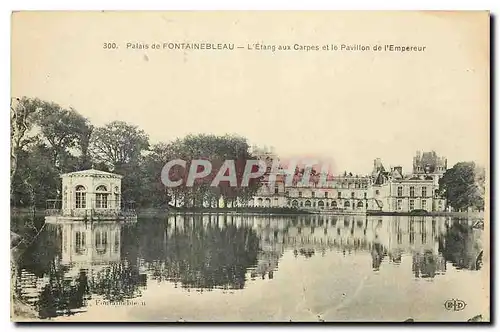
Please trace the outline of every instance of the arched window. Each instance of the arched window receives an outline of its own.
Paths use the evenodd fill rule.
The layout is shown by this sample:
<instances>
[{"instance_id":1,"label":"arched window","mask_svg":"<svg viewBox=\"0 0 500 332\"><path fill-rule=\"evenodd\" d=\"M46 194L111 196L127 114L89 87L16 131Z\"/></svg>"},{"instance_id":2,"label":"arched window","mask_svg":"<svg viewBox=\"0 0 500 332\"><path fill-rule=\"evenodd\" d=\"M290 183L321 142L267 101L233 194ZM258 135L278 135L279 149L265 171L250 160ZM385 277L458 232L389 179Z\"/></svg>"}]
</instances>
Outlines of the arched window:
<instances>
[{"instance_id":1,"label":"arched window","mask_svg":"<svg viewBox=\"0 0 500 332\"><path fill-rule=\"evenodd\" d=\"M350 206L350 202L349 201L345 201L344 206L345 208L349 208Z\"/></svg>"},{"instance_id":2,"label":"arched window","mask_svg":"<svg viewBox=\"0 0 500 332\"><path fill-rule=\"evenodd\" d=\"M410 188L410 197L414 197L415 195L415 189L412 185Z\"/></svg>"},{"instance_id":3,"label":"arched window","mask_svg":"<svg viewBox=\"0 0 500 332\"><path fill-rule=\"evenodd\" d=\"M358 208L363 208L363 204L364 206L363 201L359 201L357 205Z\"/></svg>"},{"instance_id":4,"label":"arched window","mask_svg":"<svg viewBox=\"0 0 500 332\"><path fill-rule=\"evenodd\" d=\"M263 205L263 199L262 198L258 198L257 201L257 206L260 207Z\"/></svg>"},{"instance_id":5,"label":"arched window","mask_svg":"<svg viewBox=\"0 0 500 332\"><path fill-rule=\"evenodd\" d=\"M108 197L109 193L107 192L107 188L103 185L101 185L96 188L96 208L108 208Z\"/></svg>"},{"instance_id":6,"label":"arched window","mask_svg":"<svg viewBox=\"0 0 500 332\"><path fill-rule=\"evenodd\" d=\"M318 203L318 207L322 209L324 208L324 202L323 201L319 201Z\"/></svg>"},{"instance_id":7,"label":"arched window","mask_svg":"<svg viewBox=\"0 0 500 332\"><path fill-rule=\"evenodd\" d=\"M266 207L270 207L271 206L271 202L270 198L266 198L265 201L265 205Z\"/></svg>"},{"instance_id":8,"label":"arched window","mask_svg":"<svg viewBox=\"0 0 500 332\"><path fill-rule=\"evenodd\" d=\"M307 200L305 202L305 207L311 207L311 201Z\"/></svg>"},{"instance_id":9,"label":"arched window","mask_svg":"<svg viewBox=\"0 0 500 332\"><path fill-rule=\"evenodd\" d=\"M83 186L80 185L75 188L75 207L78 208L86 208L86 190L84 186Z\"/></svg>"},{"instance_id":10,"label":"arched window","mask_svg":"<svg viewBox=\"0 0 500 332\"><path fill-rule=\"evenodd\" d=\"M298 201L297 200L293 200L292 203L292 207L297 207L298 205Z\"/></svg>"},{"instance_id":11,"label":"arched window","mask_svg":"<svg viewBox=\"0 0 500 332\"><path fill-rule=\"evenodd\" d=\"M337 203L338 202L334 201L331 203L331 207L333 208L337 208Z\"/></svg>"}]
</instances>

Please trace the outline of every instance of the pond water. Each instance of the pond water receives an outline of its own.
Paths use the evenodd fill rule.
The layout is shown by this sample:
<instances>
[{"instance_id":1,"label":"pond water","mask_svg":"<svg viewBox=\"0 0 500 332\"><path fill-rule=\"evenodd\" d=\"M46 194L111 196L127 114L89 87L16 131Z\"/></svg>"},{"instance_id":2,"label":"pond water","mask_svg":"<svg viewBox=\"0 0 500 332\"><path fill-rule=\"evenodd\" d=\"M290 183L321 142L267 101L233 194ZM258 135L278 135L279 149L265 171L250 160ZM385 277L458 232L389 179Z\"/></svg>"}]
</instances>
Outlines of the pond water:
<instances>
[{"instance_id":1,"label":"pond water","mask_svg":"<svg viewBox=\"0 0 500 332\"><path fill-rule=\"evenodd\" d=\"M409 318L419 321L464 321L476 315L488 313L489 280L487 260L483 255L484 233L475 221L448 217L360 216L321 215L285 216L212 215L174 215L160 219L140 219L136 224L104 223L87 223L46 224L37 239L26 248L13 267L13 293L41 318L54 320L173 321L403 321ZM467 305L461 310L446 309L445 302L458 299Z\"/></svg>"}]
</instances>

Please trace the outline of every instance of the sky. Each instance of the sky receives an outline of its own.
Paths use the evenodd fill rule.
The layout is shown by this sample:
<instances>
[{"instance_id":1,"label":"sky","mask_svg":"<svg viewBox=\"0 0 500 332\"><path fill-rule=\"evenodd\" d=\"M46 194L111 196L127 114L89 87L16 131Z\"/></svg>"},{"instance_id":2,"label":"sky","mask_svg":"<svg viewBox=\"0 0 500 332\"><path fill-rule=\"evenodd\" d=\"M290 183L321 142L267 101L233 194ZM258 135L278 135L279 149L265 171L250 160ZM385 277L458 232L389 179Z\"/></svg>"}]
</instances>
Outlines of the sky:
<instances>
[{"instance_id":1,"label":"sky","mask_svg":"<svg viewBox=\"0 0 500 332\"><path fill-rule=\"evenodd\" d=\"M434 151L447 157L449 168L456 162L471 160L483 165L489 164L489 18L481 12L470 14L422 12L366 13L289 12L235 13L158 12L30 13L14 13L12 24L12 97L35 97L55 102L65 107L72 107L99 126L114 120L122 120L138 126L149 134L152 143L172 140L190 133L238 134L247 138L252 145L271 146L283 157L316 157L332 161L335 174L347 171L364 174L370 172L375 158L380 157L385 165L402 165L405 171L410 171L415 151ZM381 45L390 44L427 46L424 52L249 51L247 47L256 43L284 45L311 45L342 44ZM196 42L233 43L245 48L231 51L178 51L126 48L127 43L148 45L183 41ZM115 42L119 49L109 50L102 48L106 42Z\"/></svg>"}]
</instances>

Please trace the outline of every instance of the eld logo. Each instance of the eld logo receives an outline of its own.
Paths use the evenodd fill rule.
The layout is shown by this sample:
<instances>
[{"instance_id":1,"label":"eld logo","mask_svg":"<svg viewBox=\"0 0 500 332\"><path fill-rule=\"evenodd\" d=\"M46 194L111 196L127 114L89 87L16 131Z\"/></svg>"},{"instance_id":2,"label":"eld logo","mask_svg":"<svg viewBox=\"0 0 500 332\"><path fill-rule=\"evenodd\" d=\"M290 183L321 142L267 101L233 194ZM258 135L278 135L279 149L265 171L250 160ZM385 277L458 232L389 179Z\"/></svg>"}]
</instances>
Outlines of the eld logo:
<instances>
[{"instance_id":1,"label":"eld logo","mask_svg":"<svg viewBox=\"0 0 500 332\"><path fill-rule=\"evenodd\" d=\"M466 304L464 301L457 299L450 299L452 300L448 300L444 303L444 307L448 310L459 311L463 310L466 306Z\"/></svg>"}]
</instances>

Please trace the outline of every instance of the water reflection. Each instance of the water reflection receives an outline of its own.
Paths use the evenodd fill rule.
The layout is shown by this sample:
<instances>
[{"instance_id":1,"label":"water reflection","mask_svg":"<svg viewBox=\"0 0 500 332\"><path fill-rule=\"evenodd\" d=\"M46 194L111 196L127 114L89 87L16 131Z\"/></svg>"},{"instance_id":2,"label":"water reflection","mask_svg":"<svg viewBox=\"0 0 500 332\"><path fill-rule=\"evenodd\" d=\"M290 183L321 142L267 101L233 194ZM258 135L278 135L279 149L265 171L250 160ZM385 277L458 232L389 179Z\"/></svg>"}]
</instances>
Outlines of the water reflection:
<instances>
[{"instance_id":1,"label":"water reflection","mask_svg":"<svg viewBox=\"0 0 500 332\"><path fill-rule=\"evenodd\" d=\"M58 225L46 225L46 229L35 243L27 251L15 267L16 271L14 290L20 300L33 306L41 318L54 317L60 315L70 315L84 310L86 304L93 296L107 301L118 301L140 295L140 288L145 286L146 275L139 273L138 265L122 257L121 237L122 225L115 223L85 223L81 222Z\"/></svg>"},{"instance_id":2,"label":"water reflection","mask_svg":"<svg viewBox=\"0 0 500 332\"><path fill-rule=\"evenodd\" d=\"M90 300L122 301L141 297L149 282L173 285L182 289L202 292L216 289L242 290L251 279L255 282L264 279L280 282L276 274L283 256L289 252L295 264L303 264L312 259L328 260L335 254L347 260L360 255L371 256L371 267L375 274L384 268L384 264L399 266L405 257L411 258L412 275L416 278L434 278L446 272L448 261L456 269L479 270L482 264L482 230L472 227L472 220L417 216L413 217L316 216L266 217L230 215L198 215L193 216L172 216L165 220L142 220L132 226L116 223L71 223L59 225L46 225L46 229L21 258L15 268L15 293L17 298L33 307L41 318L69 315L85 310ZM342 273L341 265L335 273Z\"/></svg>"},{"instance_id":3,"label":"water reflection","mask_svg":"<svg viewBox=\"0 0 500 332\"><path fill-rule=\"evenodd\" d=\"M223 217L213 216L203 218L197 217L187 219L180 217L175 217L168 221L165 225L152 222L145 222L140 225L140 234L149 234L154 235L153 241L156 245L156 250L149 250L150 246L145 243L140 247L148 248L142 254L145 266L151 273L151 278L157 281L168 280L185 288L208 289L218 288L229 289L242 289L245 284L245 275L248 268L257 264L259 245L259 240L251 228L244 227L239 223ZM159 229L154 233L150 233L152 227ZM143 240L150 241L149 235Z\"/></svg>"}]
</instances>

